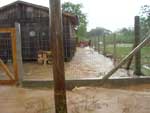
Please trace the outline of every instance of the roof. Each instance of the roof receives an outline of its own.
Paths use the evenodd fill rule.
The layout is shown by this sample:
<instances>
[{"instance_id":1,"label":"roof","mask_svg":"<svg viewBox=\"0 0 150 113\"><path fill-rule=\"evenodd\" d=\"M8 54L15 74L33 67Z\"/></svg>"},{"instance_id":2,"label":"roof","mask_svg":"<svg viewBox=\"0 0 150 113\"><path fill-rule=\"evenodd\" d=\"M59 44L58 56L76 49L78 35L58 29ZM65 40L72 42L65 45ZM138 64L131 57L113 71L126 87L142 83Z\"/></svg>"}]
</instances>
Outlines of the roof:
<instances>
[{"instance_id":1,"label":"roof","mask_svg":"<svg viewBox=\"0 0 150 113\"><path fill-rule=\"evenodd\" d=\"M22 0L18 0L14 2L4 6L0 7L0 10L4 10L4 9L14 5L21 4L26 5L37 8L47 11L49 11L49 8L44 6L39 5L27 2L21 1ZM69 13L63 12L63 16L65 16L69 17L74 25L78 25L79 21L78 22L78 17L75 15L73 15Z\"/></svg>"},{"instance_id":2,"label":"roof","mask_svg":"<svg viewBox=\"0 0 150 113\"><path fill-rule=\"evenodd\" d=\"M21 1L22 0L18 0L16 1L11 3L7 5L0 7L0 10L2 10L13 5L20 4L28 5L29 6L38 8L49 11L49 8L44 6L39 5L27 2Z\"/></svg>"}]
</instances>

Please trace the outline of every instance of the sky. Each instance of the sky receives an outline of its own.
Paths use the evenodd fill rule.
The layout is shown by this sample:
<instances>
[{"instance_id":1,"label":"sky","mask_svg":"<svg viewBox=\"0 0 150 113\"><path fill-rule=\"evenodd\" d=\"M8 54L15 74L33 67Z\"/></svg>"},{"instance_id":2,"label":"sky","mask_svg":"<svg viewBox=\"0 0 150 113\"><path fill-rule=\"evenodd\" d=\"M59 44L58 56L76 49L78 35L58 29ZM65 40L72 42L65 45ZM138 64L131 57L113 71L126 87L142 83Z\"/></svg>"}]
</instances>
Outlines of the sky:
<instances>
[{"instance_id":1,"label":"sky","mask_svg":"<svg viewBox=\"0 0 150 113\"><path fill-rule=\"evenodd\" d=\"M140 10L140 8L141 6L146 4L150 5L150 0L61 0L62 2L63 3L69 1L75 3L81 3L83 6L82 11L87 15L88 25L87 27L88 31L91 29L98 27L102 27L108 29L112 31L115 31L120 29L124 27L133 27L134 23L134 16L138 15ZM48 8L49 4L49 0L22 0L24 1L40 5L47 6ZM15 1L17 0L0 0L0 6L2 6Z\"/></svg>"}]
</instances>

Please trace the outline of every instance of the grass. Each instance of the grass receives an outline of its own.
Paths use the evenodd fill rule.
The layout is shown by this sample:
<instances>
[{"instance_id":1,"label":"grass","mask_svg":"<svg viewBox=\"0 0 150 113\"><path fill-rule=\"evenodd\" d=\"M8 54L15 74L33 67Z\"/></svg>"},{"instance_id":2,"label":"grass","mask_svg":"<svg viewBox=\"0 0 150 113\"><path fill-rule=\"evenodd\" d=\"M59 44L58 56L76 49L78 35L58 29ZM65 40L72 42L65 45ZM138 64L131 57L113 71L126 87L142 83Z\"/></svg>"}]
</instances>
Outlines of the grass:
<instances>
[{"instance_id":1,"label":"grass","mask_svg":"<svg viewBox=\"0 0 150 113\"><path fill-rule=\"evenodd\" d=\"M125 46L119 45L117 45L116 54L117 60L119 60L119 61L125 57L125 56L129 54L132 49L132 43L131 45L129 44L125 45L124 43ZM149 64L150 64L150 45L149 47L147 46L141 49L141 59L142 65ZM114 49L113 51L113 45L107 45L106 50L107 53L112 54L113 54ZM146 75L150 75L150 71L142 68L143 73ZM134 66L134 62L132 65Z\"/></svg>"}]
</instances>

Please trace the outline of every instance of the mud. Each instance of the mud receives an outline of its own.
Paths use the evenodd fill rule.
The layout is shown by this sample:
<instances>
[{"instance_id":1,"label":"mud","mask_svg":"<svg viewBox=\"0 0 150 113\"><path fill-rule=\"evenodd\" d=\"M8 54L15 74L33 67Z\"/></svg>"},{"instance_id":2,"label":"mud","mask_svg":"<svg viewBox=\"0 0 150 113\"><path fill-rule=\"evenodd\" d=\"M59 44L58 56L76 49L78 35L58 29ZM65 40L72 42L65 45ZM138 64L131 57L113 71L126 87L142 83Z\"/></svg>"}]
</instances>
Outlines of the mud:
<instances>
[{"instance_id":1,"label":"mud","mask_svg":"<svg viewBox=\"0 0 150 113\"><path fill-rule=\"evenodd\" d=\"M88 87L79 87L81 88L76 88L71 91L67 91L67 93L68 113L149 113L150 111L150 88L145 90L144 87L141 91L128 90L108 89L100 88L92 87L94 88ZM49 89L44 89L38 90L20 88L12 87L0 86L0 113L54 113L54 105L53 90Z\"/></svg>"}]
</instances>

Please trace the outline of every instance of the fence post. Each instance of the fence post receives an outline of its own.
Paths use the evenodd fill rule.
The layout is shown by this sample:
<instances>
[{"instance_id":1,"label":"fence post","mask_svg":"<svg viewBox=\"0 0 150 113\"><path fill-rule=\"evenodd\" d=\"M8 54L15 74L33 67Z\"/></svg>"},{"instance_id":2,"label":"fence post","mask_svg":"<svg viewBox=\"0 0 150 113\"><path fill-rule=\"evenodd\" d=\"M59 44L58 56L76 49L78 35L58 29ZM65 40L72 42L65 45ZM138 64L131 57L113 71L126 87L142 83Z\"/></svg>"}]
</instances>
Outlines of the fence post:
<instances>
[{"instance_id":1,"label":"fence post","mask_svg":"<svg viewBox=\"0 0 150 113\"><path fill-rule=\"evenodd\" d=\"M106 36L104 34L103 39L103 55L106 56L106 38L105 40Z\"/></svg>"},{"instance_id":2,"label":"fence post","mask_svg":"<svg viewBox=\"0 0 150 113\"><path fill-rule=\"evenodd\" d=\"M58 113L67 113L66 93L65 79L64 64L64 56L63 41L63 37L62 32L63 34L62 19L61 2L61 0L49 0L50 6L50 29L51 41L52 49L53 63L53 67L54 85L54 89L55 107L55 112Z\"/></svg>"},{"instance_id":3,"label":"fence post","mask_svg":"<svg viewBox=\"0 0 150 113\"><path fill-rule=\"evenodd\" d=\"M135 26L134 24L135 30L135 35L134 42L135 48L140 42L140 20L139 16L135 16ZM135 67L134 74L139 75L141 75L141 48L135 55Z\"/></svg>"},{"instance_id":4,"label":"fence post","mask_svg":"<svg viewBox=\"0 0 150 113\"><path fill-rule=\"evenodd\" d=\"M100 36L98 36L98 53L100 53Z\"/></svg>"},{"instance_id":5,"label":"fence post","mask_svg":"<svg viewBox=\"0 0 150 113\"><path fill-rule=\"evenodd\" d=\"M18 78L19 76L18 80L20 81L18 81L19 85L23 85L22 84L24 73L23 65L22 58L22 50L21 37L21 31L20 24L19 23L15 23L16 33L16 47L17 51L16 54L17 58L18 70Z\"/></svg>"},{"instance_id":6,"label":"fence post","mask_svg":"<svg viewBox=\"0 0 150 113\"><path fill-rule=\"evenodd\" d=\"M96 36L94 39L94 44L95 48L94 48L96 52L97 50L97 45Z\"/></svg>"},{"instance_id":7,"label":"fence post","mask_svg":"<svg viewBox=\"0 0 150 113\"><path fill-rule=\"evenodd\" d=\"M115 49L117 49L116 46L116 34L114 34L113 38L114 38L113 42L114 44L113 53L114 61L114 65L116 65L117 50Z\"/></svg>"}]
</instances>

